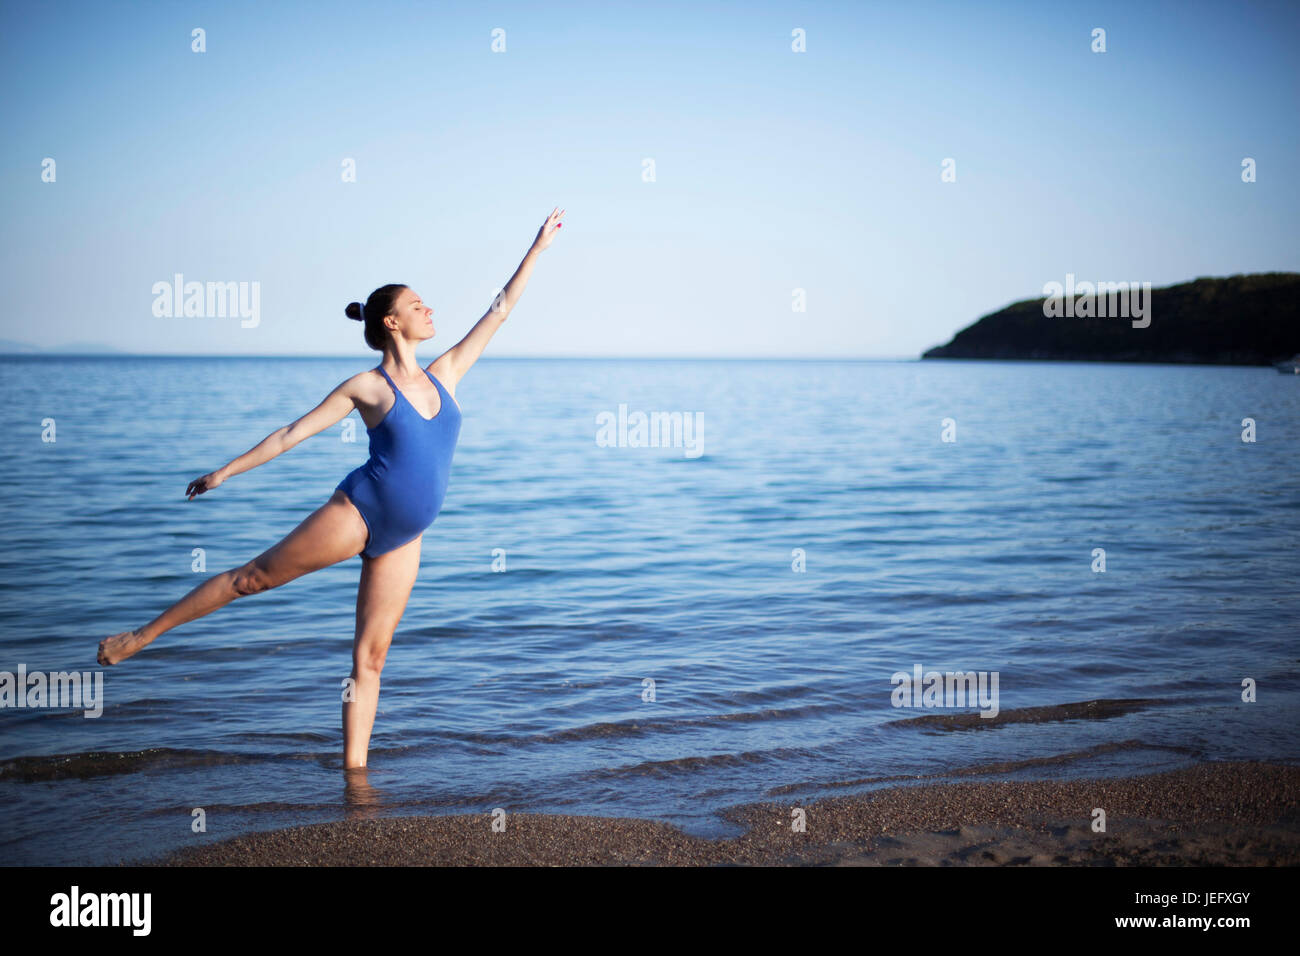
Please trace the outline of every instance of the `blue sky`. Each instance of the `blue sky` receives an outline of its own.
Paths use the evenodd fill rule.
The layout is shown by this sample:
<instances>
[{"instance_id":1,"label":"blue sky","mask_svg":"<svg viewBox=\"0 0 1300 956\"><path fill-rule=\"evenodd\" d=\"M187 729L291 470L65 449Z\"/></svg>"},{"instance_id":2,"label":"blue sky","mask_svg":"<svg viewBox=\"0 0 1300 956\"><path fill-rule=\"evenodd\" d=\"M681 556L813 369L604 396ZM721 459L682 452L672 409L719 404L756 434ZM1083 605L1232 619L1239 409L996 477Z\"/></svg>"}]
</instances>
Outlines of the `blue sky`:
<instances>
[{"instance_id":1,"label":"blue sky","mask_svg":"<svg viewBox=\"0 0 1300 956\"><path fill-rule=\"evenodd\" d=\"M144 353L371 355L342 308L387 281L407 282L433 307L438 336L419 353L429 361L468 330L515 268L551 207L568 209L559 235L488 355L914 357L980 316L1065 279L1149 281L1158 286L1206 275L1296 269L1300 259L1297 118L1300 5L1292 3L555 3L8 3L0 16L4 127L0 164L5 308L0 337L48 346L87 341ZM188 281L259 283L259 324L245 329L237 317L154 316L154 285L179 273ZM1241 182L1242 157L1256 159L1258 181ZM205 29L207 52L190 52L193 28ZM1107 52L1091 52L1093 28L1105 28ZM941 182L942 160L955 159L957 182ZM357 183L341 182L342 162L356 160ZM806 31L807 52L791 52L794 29ZM55 183L40 179L46 156L57 162ZM794 289L805 289L807 312L792 311ZM505 52L491 52L495 28L505 30ZM655 161L655 182L643 182L644 159Z\"/></svg>"}]
</instances>

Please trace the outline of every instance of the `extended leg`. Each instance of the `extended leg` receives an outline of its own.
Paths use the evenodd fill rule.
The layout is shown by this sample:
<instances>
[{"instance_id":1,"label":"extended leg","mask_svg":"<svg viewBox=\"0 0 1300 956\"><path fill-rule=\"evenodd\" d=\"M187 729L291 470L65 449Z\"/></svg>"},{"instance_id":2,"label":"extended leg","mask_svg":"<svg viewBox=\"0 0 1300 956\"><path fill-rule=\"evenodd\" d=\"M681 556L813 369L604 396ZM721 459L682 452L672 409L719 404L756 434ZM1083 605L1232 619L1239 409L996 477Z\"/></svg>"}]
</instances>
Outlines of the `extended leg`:
<instances>
[{"instance_id":1,"label":"extended leg","mask_svg":"<svg viewBox=\"0 0 1300 956\"><path fill-rule=\"evenodd\" d=\"M381 673L392 637L403 614L418 572L422 535L405 545L372 559L364 558L358 593L351 690L353 699L343 701L344 768L366 767L369 741L377 707Z\"/></svg>"},{"instance_id":2,"label":"extended leg","mask_svg":"<svg viewBox=\"0 0 1300 956\"><path fill-rule=\"evenodd\" d=\"M105 639L99 644L98 662L105 665L115 664L133 655L166 631L212 612L239 597L277 587L304 574L336 563L358 554L365 545L367 530L363 519L341 491L336 491L329 501L306 518L279 543L246 564L214 576L194 588L183 598L144 627Z\"/></svg>"}]
</instances>

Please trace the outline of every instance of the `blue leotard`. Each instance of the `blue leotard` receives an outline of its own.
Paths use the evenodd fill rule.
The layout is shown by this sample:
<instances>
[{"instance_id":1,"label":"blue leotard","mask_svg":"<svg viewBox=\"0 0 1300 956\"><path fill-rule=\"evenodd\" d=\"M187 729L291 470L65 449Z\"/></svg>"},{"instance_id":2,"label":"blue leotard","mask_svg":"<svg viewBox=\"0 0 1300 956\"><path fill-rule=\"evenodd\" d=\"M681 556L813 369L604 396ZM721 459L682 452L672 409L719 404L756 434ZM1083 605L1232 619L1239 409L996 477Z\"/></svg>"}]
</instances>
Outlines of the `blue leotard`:
<instances>
[{"instance_id":1,"label":"blue leotard","mask_svg":"<svg viewBox=\"0 0 1300 956\"><path fill-rule=\"evenodd\" d=\"M435 520L443 502L462 418L459 407L436 378L425 369L441 398L440 411L431 419L424 418L403 395L382 366L377 367L396 394L394 404L376 427L368 428L370 459L347 475L338 486L356 506L370 531L362 554L371 558L392 550L416 538Z\"/></svg>"}]
</instances>

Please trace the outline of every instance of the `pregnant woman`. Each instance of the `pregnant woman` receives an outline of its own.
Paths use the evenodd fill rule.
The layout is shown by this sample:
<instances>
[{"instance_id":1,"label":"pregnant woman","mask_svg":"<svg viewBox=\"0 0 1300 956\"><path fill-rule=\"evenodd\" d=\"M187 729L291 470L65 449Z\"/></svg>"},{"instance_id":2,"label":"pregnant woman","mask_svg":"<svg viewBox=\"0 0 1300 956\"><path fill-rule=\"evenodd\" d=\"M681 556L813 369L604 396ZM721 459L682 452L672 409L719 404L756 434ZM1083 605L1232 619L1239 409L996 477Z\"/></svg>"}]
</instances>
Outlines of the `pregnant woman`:
<instances>
[{"instance_id":1,"label":"pregnant woman","mask_svg":"<svg viewBox=\"0 0 1300 956\"><path fill-rule=\"evenodd\" d=\"M245 564L208 579L144 627L104 639L99 645L98 662L109 666L131 657L166 631L207 614L242 596L264 591L356 555L362 556L353 651L352 698L343 703L344 768L364 767L377 706L382 666L418 571L423 531L433 522L442 504L462 415L453 391L518 301L541 252L549 247L564 211L555 208L542 225L526 256L487 312L460 342L422 370L414 355L417 344L435 335L430 309L411 288L396 283L374 290L364 304L350 303L345 314L364 323L365 342L384 356L380 366L345 380L314 409L220 469L192 481L186 490L189 500L286 451L358 409L370 437L370 459L345 477L327 501L276 545Z\"/></svg>"}]
</instances>

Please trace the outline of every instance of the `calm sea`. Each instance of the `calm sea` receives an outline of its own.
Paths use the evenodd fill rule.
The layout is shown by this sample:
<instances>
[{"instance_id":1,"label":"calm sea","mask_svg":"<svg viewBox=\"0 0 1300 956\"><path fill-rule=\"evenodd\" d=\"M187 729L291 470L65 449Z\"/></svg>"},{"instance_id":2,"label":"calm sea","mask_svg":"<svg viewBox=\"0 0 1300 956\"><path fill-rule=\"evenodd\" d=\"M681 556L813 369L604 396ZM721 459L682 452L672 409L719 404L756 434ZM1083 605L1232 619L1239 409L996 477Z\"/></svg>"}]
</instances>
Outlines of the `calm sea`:
<instances>
[{"instance_id":1,"label":"calm sea","mask_svg":"<svg viewBox=\"0 0 1300 956\"><path fill-rule=\"evenodd\" d=\"M118 668L96 666L99 639L145 623L206 577L253 558L296 527L368 453L358 414L352 442L341 424L191 502L184 487L312 408L342 380L376 359L0 358L0 419L6 439L0 471L0 671L103 673L102 717L71 708L0 709L0 855L5 863L97 863L136 859L242 832L354 815L519 811L661 818L706 836L732 833L720 809L761 799L789 803L911 780L1125 774L1215 760L1297 761L1300 708L1300 380L1267 369L1045 363L481 360L457 389L465 418L444 509L424 538L421 571L387 660L366 785L343 786L339 687L349 671L359 557L182 625ZM916 669L997 674L999 720L946 721L970 707L892 707L893 674ZM681 413L697 426L694 447L621 447L597 441L601 419L617 439L621 405L633 433L637 412ZM1122 702L1080 712L1064 705L1099 699ZM193 833L194 810L202 808L207 832Z\"/></svg>"}]
</instances>

